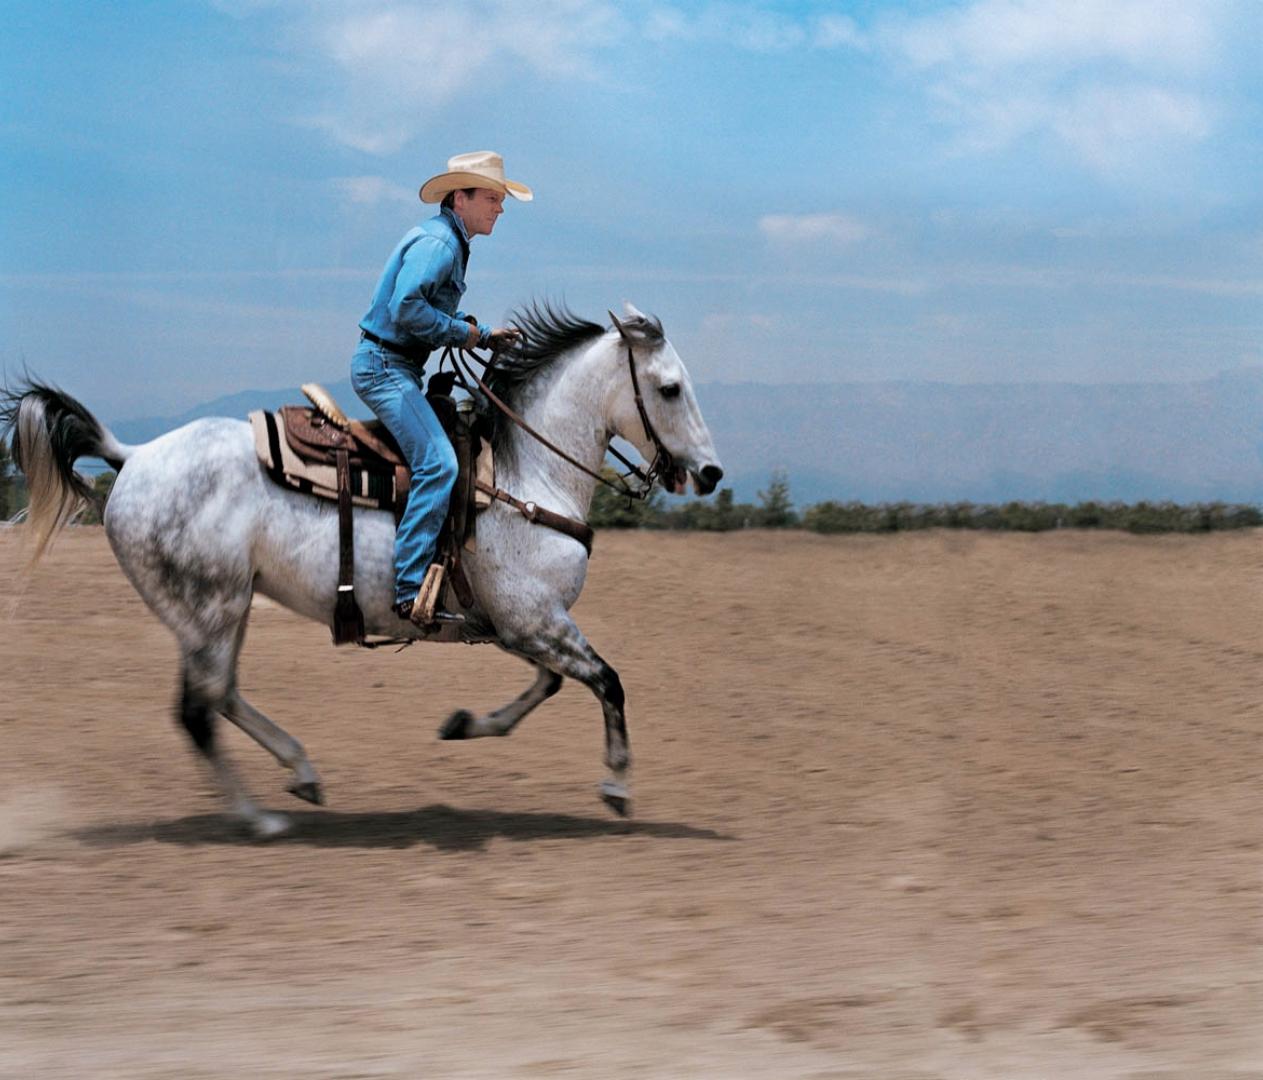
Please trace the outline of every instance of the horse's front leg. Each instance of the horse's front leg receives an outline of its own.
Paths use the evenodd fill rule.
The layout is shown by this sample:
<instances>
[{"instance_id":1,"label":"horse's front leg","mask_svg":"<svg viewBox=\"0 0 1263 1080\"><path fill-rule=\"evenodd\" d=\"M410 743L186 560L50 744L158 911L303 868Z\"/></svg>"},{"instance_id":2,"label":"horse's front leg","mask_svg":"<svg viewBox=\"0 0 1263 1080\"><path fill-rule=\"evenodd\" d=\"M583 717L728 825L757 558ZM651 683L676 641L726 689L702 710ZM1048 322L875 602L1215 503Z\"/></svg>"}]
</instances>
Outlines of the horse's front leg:
<instances>
[{"instance_id":1,"label":"horse's front leg","mask_svg":"<svg viewBox=\"0 0 1263 1080\"><path fill-rule=\"evenodd\" d=\"M599 793L604 802L619 815L628 816L631 805L628 783L631 760L624 711L625 697L621 682L616 672L593 649L567 613L521 636L502 635L505 647L557 675L582 682L595 694L602 706L605 728L606 763L611 773L601 784Z\"/></svg>"},{"instance_id":2,"label":"horse's front leg","mask_svg":"<svg viewBox=\"0 0 1263 1080\"><path fill-rule=\"evenodd\" d=\"M511 702L482 717L478 717L466 709L457 710L440 726L438 734L441 740L456 740L508 735L524 717L559 690L564 678L544 666L528 659L536 669L537 677L531 687Z\"/></svg>"}]
</instances>

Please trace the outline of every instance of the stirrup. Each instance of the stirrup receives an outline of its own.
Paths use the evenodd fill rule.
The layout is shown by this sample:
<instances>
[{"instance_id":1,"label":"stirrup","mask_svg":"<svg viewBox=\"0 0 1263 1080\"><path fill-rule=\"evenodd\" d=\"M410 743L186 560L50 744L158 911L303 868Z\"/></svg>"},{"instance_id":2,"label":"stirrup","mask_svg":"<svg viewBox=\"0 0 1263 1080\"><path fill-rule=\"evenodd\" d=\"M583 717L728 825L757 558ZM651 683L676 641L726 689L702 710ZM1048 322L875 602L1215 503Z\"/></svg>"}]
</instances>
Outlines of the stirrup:
<instances>
[{"instance_id":1,"label":"stirrup","mask_svg":"<svg viewBox=\"0 0 1263 1080\"><path fill-rule=\"evenodd\" d=\"M424 625L434 622L445 580L445 568L441 562L434 562L428 568L415 600L411 618L416 625Z\"/></svg>"},{"instance_id":2,"label":"stirrup","mask_svg":"<svg viewBox=\"0 0 1263 1080\"><path fill-rule=\"evenodd\" d=\"M412 618L414 607L414 601L409 600L397 603L392 606L393 613L401 620L407 622L415 622L416 625L424 627L445 624L462 624L467 620L463 614L448 612L444 610L436 610L429 623L416 622Z\"/></svg>"},{"instance_id":3,"label":"stirrup","mask_svg":"<svg viewBox=\"0 0 1263 1080\"><path fill-rule=\"evenodd\" d=\"M429 566L415 600L402 602L395 605L394 611L400 618L411 622L418 627L425 628L441 624L459 624L465 622L465 615L442 610L438 605L444 589L446 571L443 563L434 563Z\"/></svg>"}]
</instances>

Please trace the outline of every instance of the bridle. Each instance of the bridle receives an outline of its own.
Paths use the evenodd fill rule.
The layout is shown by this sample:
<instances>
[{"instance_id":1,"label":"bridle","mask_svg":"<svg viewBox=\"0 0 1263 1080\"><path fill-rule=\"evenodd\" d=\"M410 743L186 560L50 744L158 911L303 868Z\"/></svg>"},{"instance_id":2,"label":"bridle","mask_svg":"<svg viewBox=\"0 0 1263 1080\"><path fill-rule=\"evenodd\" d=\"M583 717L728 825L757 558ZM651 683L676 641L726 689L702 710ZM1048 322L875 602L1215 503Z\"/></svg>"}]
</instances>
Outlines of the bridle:
<instances>
[{"instance_id":1,"label":"bridle","mask_svg":"<svg viewBox=\"0 0 1263 1080\"><path fill-rule=\"evenodd\" d=\"M654 482L675 468L674 460L651 423L646 409L637 374L632 343L618 320L609 313L627 348L628 367L638 413L647 437L655 448L655 455L647 470L631 464L611 446L606 448L616 455L643 482L643 493L637 497L647 498Z\"/></svg>"},{"instance_id":2,"label":"bridle","mask_svg":"<svg viewBox=\"0 0 1263 1080\"><path fill-rule=\"evenodd\" d=\"M654 483L676 468L673 457L658 435L649 418L638 379L632 342L623 327L611 313L611 317L626 346L628 366L636 407L646 435L654 447L655 455L648 467L633 463L613 446L607 445L606 450L620 461L628 470L614 481L578 461L533 428L489 387L487 382L501 354L493 349L486 360L471 348L448 346L444 350L439 367L449 363L461 387L473 397L476 388L505 418L572 466L631 500L644 500L650 497ZM483 366L482 377L474 368L473 361ZM635 487L628 481L633 476L639 483Z\"/></svg>"}]
</instances>

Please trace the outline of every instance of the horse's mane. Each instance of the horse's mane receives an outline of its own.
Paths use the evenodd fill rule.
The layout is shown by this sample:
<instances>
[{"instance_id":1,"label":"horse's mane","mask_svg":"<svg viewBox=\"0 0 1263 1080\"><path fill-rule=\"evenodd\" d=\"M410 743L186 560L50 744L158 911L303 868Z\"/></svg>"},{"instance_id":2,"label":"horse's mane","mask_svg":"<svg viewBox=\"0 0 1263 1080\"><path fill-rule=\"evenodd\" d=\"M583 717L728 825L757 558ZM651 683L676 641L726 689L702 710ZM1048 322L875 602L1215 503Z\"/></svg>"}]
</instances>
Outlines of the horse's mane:
<instances>
[{"instance_id":1,"label":"horse's mane","mask_svg":"<svg viewBox=\"0 0 1263 1080\"><path fill-rule=\"evenodd\" d=\"M545 301L530 303L515 310L506 321L523 335L516 346L500 354L496 364L487 377L487 384L502 401L516 409L521 392L538 375L560 357L576 347L601 336L605 331L604 327L575 315L565 304ZM497 410L492 411L492 443L498 453L508 449L507 435L512 423Z\"/></svg>"},{"instance_id":2,"label":"horse's mane","mask_svg":"<svg viewBox=\"0 0 1263 1080\"><path fill-rule=\"evenodd\" d=\"M502 354L489 379L489 384L495 393L507 401L525 384L564 353L605 333L604 327L577 316L564 305L545 301L531 303L515 310L508 318L507 323L521 332L520 342L513 349Z\"/></svg>"}]
</instances>

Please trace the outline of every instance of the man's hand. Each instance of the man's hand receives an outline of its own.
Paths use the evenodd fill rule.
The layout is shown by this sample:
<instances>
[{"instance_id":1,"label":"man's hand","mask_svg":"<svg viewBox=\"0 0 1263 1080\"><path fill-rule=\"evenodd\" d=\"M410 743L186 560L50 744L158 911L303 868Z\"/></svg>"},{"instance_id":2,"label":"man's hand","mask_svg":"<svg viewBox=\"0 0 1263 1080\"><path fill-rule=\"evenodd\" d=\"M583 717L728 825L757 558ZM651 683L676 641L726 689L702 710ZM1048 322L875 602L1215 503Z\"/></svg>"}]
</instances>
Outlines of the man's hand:
<instances>
[{"instance_id":1,"label":"man's hand","mask_svg":"<svg viewBox=\"0 0 1263 1080\"><path fill-rule=\"evenodd\" d=\"M516 328L502 328L494 328L490 333L488 344L493 351L499 351L509 348L518 342L521 337L521 331Z\"/></svg>"}]
</instances>

